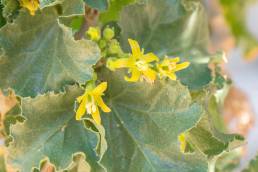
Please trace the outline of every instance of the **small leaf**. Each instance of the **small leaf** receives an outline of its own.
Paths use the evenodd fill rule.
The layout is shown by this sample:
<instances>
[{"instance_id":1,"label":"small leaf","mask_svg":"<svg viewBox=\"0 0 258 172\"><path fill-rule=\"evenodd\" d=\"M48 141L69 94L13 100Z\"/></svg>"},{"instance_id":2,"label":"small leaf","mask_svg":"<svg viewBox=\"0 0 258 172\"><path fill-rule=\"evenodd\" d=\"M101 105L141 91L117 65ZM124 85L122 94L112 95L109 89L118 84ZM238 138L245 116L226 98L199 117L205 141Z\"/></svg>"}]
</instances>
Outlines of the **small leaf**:
<instances>
[{"instance_id":1,"label":"small leaf","mask_svg":"<svg viewBox=\"0 0 258 172\"><path fill-rule=\"evenodd\" d=\"M200 151L210 159L217 155L220 155L222 152L227 151L231 151L231 150L243 145L244 143L244 138L241 136L237 134L225 134L222 130L222 128L217 129L217 127L221 127L220 121L221 115L219 112L219 108L215 100L215 96L212 96L209 101L209 103L205 106L209 106L206 109L205 115L203 115L201 119L196 126L190 129L189 131L185 132L185 137L188 142L195 148L193 149Z\"/></svg>"}]
</instances>

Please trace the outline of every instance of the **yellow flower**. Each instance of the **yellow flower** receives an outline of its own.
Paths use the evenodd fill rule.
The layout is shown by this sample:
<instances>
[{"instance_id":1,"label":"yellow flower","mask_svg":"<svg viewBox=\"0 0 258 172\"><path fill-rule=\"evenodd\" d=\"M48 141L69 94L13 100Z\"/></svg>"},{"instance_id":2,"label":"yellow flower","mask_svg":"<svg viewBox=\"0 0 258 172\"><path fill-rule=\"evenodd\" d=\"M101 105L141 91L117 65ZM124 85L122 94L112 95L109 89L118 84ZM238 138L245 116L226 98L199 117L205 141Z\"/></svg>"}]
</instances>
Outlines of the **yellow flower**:
<instances>
[{"instance_id":1,"label":"yellow flower","mask_svg":"<svg viewBox=\"0 0 258 172\"><path fill-rule=\"evenodd\" d=\"M186 140L185 135L186 134L182 133L178 136L178 140L180 144L180 151L183 153L185 153L186 148L187 144Z\"/></svg>"},{"instance_id":2,"label":"yellow flower","mask_svg":"<svg viewBox=\"0 0 258 172\"><path fill-rule=\"evenodd\" d=\"M130 54L129 58L122 58L114 60L109 59L107 63L107 66L109 69L114 71L119 68L129 68L129 72L131 73L131 77L130 78L126 76L125 75L125 80L131 82L136 82L141 78L143 78L148 81L153 82L156 78L156 71L151 68L153 66L149 63L156 61L159 61L159 59L155 54L151 53L144 54L143 50L141 51L140 47L137 41L130 39L128 39L132 52L132 54Z\"/></svg>"},{"instance_id":3,"label":"yellow flower","mask_svg":"<svg viewBox=\"0 0 258 172\"><path fill-rule=\"evenodd\" d=\"M91 40L95 41L99 41L101 37L100 29L97 27L89 27L88 31L87 29L87 34L88 34Z\"/></svg>"},{"instance_id":4,"label":"yellow flower","mask_svg":"<svg viewBox=\"0 0 258 172\"><path fill-rule=\"evenodd\" d=\"M35 15L35 13L39 7L40 3L39 5L39 0L21 0L21 6L28 9L31 15Z\"/></svg>"},{"instance_id":5,"label":"yellow flower","mask_svg":"<svg viewBox=\"0 0 258 172\"><path fill-rule=\"evenodd\" d=\"M177 78L176 74L174 73L176 72L184 69L188 67L190 64L189 62L185 62L178 64L176 64L180 61L180 57L172 58L165 57L163 61L161 63L157 64L157 68L159 72L159 74L161 78L164 77L168 77L172 80L176 80Z\"/></svg>"},{"instance_id":6,"label":"yellow flower","mask_svg":"<svg viewBox=\"0 0 258 172\"><path fill-rule=\"evenodd\" d=\"M76 112L76 120L80 120L85 113L93 115L92 116L92 117L97 124L101 124L101 120L99 111L98 107L99 107L105 112L109 112L111 111L109 107L105 104L101 96L102 96L104 92L107 88L107 82L102 82L102 83L95 87L91 83L87 85L85 91L83 95L77 98L77 102L80 103L80 104Z\"/></svg>"}]
</instances>

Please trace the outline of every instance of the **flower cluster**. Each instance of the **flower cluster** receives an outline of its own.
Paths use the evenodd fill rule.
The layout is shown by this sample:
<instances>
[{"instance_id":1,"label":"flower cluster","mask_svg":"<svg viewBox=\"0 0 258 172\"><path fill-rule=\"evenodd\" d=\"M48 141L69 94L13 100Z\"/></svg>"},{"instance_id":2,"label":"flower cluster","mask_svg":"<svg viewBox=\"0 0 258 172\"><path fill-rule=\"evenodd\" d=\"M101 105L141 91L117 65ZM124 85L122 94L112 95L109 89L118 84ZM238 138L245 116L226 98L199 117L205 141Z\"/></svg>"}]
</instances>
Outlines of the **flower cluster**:
<instances>
[{"instance_id":1,"label":"flower cluster","mask_svg":"<svg viewBox=\"0 0 258 172\"><path fill-rule=\"evenodd\" d=\"M155 54L150 52L145 54L143 49L141 49L137 41L130 39L128 39L131 49L131 53L127 54L123 52L118 41L114 38L115 34L113 29L108 27L105 28L101 34L100 28L96 27L90 27L86 33L86 36L98 44L100 48L102 53L102 57L107 59L106 65L110 70L114 71L118 69L124 68L128 69L129 76L125 76L124 79L129 82L136 82L140 80L145 80L148 82L152 83L158 78L168 78L172 80L176 80L177 78L175 73L179 71L188 67L190 63L188 62L179 63L180 59L179 57L173 58L166 57L161 61ZM83 95L77 98L77 102L79 105L76 112L76 120L80 120L86 113L92 115L92 117L97 124L101 124L101 120L100 115L99 106L103 112L111 112L110 108L105 104L102 98L104 92L107 88L107 82L103 82L96 86L95 85L96 78L86 84L85 91Z\"/></svg>"},{"instance_id":2,"label":"flower cluster","mask_svg":"<svg viewBox=\"0 0 258 172\"><path fill-rule=\"evenodd\" d=\"M177 78L175 73L183 69L187 68L190 64L189 62L184 62L179 64L177 63L180 61L180 57L172 58L165 57L161 62L159 59L154 53L150 53L144 54L144 50L143 49L141 50L139 45L137 41L130 39L128 39L131 49L132 53L126 58L108 59L107 63L107 67L111 70L114 71L117 69L124 68L128 68L128 73L132 74L131 75L130 78L127 76L125 76L125 80L129 82L136 82L143 79L151 83L155 81L158 75L161 78L167 77L171 79L172 80L176 80Z\"/></svg>"},{"instance_id":3,"label":"flower cluster","mask_svg":"<svg viewBox=\"0 0 258 172\"><path fill-rule=\"evenodd\" d=\"M86 33L86 36L93 41L96 42L101 50L101 53L102 57L120 57L124 56L124 54L122 50L118 41L114 38L115 36L115 32L113 28L107 27L104 29L102 33L101 34L101 29L98 27L90 27Z\"/></svg>"}]
</instances>

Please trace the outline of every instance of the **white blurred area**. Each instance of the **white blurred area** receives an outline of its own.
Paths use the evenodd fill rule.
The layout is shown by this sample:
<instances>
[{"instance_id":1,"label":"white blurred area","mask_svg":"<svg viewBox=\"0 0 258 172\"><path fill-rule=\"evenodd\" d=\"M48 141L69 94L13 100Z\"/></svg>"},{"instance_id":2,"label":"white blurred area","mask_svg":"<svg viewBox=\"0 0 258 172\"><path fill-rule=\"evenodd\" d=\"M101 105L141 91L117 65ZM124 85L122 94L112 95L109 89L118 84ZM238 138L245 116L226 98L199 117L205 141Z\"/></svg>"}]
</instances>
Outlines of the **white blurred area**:
<instances>
[{"instance_id":1,"label":"white blurred area","mask_svg":"<svg viewBox=\"0 0 258 172\"><path fill-rule=\"evenodd\" d=\"M240 88L248 97L255 115L255 121L254 125L251 129L247 137L248 147L246 158L242 161L242 166L245 166L251 158L252 159L258 152L258 57L254 60L249 62L244 59L242 55L241 48L235 48L229 52L229 60L226 66L226 70L229 72L230 76L234 83L236 87ZM256 4L251 6L247 12L247 25L251 33L258 39L258 1Z\"/></svg>"}]
</instances>

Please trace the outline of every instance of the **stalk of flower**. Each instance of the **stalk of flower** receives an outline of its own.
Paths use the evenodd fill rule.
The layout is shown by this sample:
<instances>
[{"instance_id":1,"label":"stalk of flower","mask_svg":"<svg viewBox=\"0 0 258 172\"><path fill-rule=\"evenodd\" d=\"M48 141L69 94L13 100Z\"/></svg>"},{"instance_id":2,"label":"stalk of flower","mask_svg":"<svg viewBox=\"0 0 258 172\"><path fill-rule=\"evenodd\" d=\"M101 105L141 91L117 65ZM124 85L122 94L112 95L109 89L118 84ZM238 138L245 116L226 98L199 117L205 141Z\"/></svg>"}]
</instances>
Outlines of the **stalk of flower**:
<instances>
[{"instance_id":1,"label":"stalk of flower","mask_svg":"<svg viewBox=\"0 0 258 172\"><path fill-rule=\"evenodd\" d=\"M107 62L107 66L110 70L114 71L117 69L124 68L128 68L128 72L131 73L131 77L125 76L125 80L129 82L136 82L140 80L140 79L144 79L149 82L154 82L156 78L157 72L151 67L153 67L151 63L159 61L159 59L155 54L151 53L144 54L143 50L141 51L140 47L137 41L130 39L128 39L129 44L132 52L128 58L113 59L109 59Z\"/></svg>"},{"instance_id":2,"label":"stalk of flower","mask_svg":"<svg viewBox=\"0 0 258 172\"><path fill-rule=\"evenodd\" d=\"M101 124L101 119L99 110L99 106L103 112L109 112L111 111L109 107L105 104L102 98L104 92L107 88L107 82L103 82L101 83L97 86L92 82L91 82L87 84L85 91L83 95L78 97L77 100L77 101L79 104L79 106L76 112L76 120L79 120L86 114L84 113L91 114L93 119L97 124Z\"/></svg>"},{"instance_id":3,"label":"stalk of flower","mask_svg":"<svg viewBox=\"0 0 258 172\"><path fill-rule=\"evenodd\" d=\"M180 59L179 57L173 58L169 58L166 56L158 65L157 63L157 67L159 74L160 78L167 77L171 79L171 80L175 80L177 79L176 72L182 70L186 68L190 65L190 62L185 62L178 64L179 61L180 63Z\"/></svg>"},{"instance_id":4,"label":"stalk of flower","mask_svg":"<svg viewBox=\"0 0 258 172\"><path fill-rule=\"evenodd\" d=\"M39 0L21 0L20 2L21 6L28 9L31 15L35 15L35 13L39 7L40 5Z\"/></svg>"}]
</instances>

